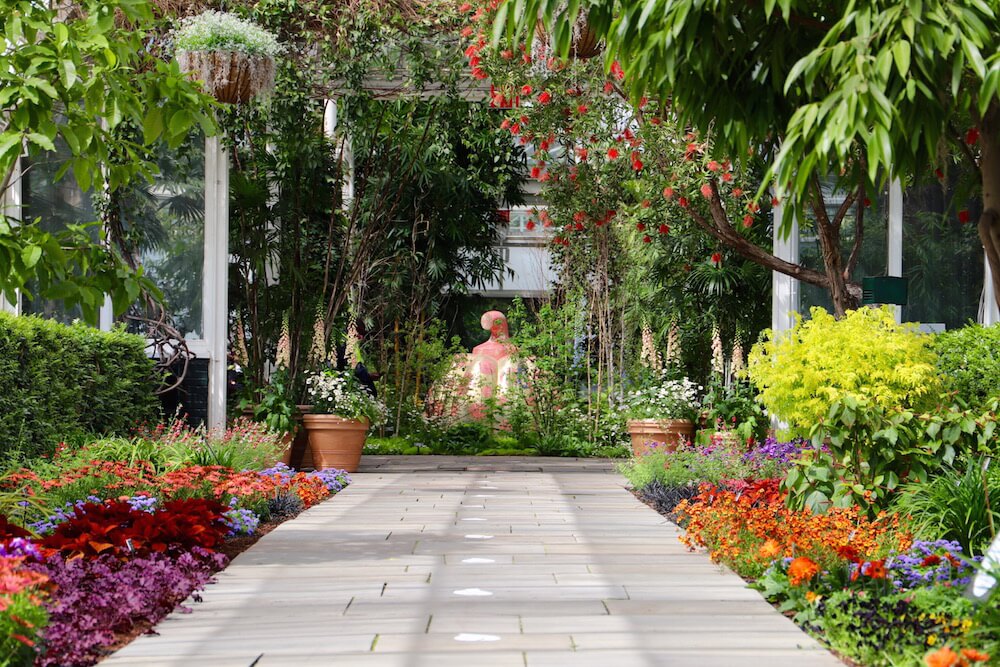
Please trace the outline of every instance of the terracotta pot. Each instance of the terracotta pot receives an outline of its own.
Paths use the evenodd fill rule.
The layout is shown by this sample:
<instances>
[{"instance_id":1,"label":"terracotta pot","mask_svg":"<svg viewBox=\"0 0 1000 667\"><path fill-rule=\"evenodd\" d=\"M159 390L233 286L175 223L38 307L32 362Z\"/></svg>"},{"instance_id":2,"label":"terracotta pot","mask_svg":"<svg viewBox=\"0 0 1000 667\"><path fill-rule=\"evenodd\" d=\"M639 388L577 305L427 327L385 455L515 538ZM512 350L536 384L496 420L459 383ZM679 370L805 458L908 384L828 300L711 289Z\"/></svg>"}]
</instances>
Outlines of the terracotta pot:
<instances>
[{"instance_id":1,"label":"terracotta pot","mask_svg":"<svg viewBox=\"0 0 1000 667\"><path fill-rule=\"evenodd\" d=\"M653 443L664 445L667 451L674 451L682 443L689 443L693 440L694 432L694 423L690 420L665 419L665 420L647 419L628 421L628 429L631 436L633 452L635 456L642 456L650 450Z\"/></svg>"},{"instance_id":2,"label":"terracotta pot","mask_svg":"<svg viewBox=\"0 0 1000 667\"><path fill-rule=\"evenodd\" d=\"M312 462L316 469L336 468L353 472L357 470L369 426L368 419L352 420L326 414L303 414L303 421L308 438L309 448L312 454Z\"/></svg>"}]
</instances>

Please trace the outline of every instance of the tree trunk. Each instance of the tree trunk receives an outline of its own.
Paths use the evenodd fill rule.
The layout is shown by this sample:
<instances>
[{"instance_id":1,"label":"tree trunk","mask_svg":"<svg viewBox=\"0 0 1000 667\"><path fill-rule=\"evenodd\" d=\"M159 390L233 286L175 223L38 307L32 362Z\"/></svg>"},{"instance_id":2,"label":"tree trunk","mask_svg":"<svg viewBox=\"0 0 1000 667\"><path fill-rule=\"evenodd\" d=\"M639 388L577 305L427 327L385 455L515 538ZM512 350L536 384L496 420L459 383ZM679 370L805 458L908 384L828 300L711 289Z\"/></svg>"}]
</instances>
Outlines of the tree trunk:
<instances>
[{"instance_id":1,"label":"tree trunk","mask_svg":"<svg viewBox=\"0 0 1000 667\"><path fill-rule=\"evenodd\" d=\"M825 271L828 281L828 287L834 307L835 316L839 319L845 316L846 311L857 308L858 303L848 290L844 275L842 256L840 244L840 228L834 225L816 220L816 228Z\"/></svg>"},{"instance_id":2,"label":"tree trunk","mask_svg":"<svg viewBox=\"0 0 1000 667\"><path fill-rule=\"evenodd\" d=\"M980 162L982 189L983 210L978 223L978 231L991 272L995 300L1000 306L1000 106L995 102L988 109L982 120L981 142L982 152Z\"/></svg>"}]
</instances>

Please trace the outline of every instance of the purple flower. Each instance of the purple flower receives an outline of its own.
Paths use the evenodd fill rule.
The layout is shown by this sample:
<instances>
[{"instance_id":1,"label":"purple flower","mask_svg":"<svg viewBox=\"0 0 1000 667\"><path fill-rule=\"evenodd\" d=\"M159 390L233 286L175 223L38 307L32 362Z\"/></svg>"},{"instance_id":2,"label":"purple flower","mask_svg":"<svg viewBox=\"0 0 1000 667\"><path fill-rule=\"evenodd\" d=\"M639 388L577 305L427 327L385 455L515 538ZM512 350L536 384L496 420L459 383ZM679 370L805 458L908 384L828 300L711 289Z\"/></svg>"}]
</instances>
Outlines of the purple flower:
<instances>
[{"instance_id":1,"label":"purple flower","mask_svg":"<svg viewBox=\"0 0 1000 667\"><path fill-rule=\"evenodd\" d=\"M932 586L939 584L947 586L963 586L969 582L972 571L971 563L980 561L981 557L970 559L963 555L961 547L957 541L938 540L934 541L915 541L910 549L906 552L890 555L886 563L889 577L898 588L909 589Z\"/></svg>"}]
</instances>

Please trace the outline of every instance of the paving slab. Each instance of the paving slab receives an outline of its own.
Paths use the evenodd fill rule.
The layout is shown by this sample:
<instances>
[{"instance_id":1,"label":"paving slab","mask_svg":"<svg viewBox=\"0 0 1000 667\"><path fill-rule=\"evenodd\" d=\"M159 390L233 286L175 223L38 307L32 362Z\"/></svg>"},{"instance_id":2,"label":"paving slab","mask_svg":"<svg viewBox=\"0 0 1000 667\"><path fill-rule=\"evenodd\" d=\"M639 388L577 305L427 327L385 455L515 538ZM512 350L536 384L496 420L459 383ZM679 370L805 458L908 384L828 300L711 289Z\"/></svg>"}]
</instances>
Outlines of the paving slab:
<instances>
[{"instance_id":1,"label":"paving slab","mask_svg":"<svg viewBox=\"0 0 1000 667\"><path fill-rule=\"evenodd\" d=\"M186 601L193 612L172 614L155 628L158 634L141 637L103 662L112 667L258 666L325 665L372 667L589 667L659 667L665 665L800 667L833 667L843 664L776 611L734 574L711 563L704 554L688 552L678 539L682 531L630 495L613 462L589 459L440 457L366 457L347 490L278 527L241 555L201 594L203 602Z\"/></svg>"}]
</instances>

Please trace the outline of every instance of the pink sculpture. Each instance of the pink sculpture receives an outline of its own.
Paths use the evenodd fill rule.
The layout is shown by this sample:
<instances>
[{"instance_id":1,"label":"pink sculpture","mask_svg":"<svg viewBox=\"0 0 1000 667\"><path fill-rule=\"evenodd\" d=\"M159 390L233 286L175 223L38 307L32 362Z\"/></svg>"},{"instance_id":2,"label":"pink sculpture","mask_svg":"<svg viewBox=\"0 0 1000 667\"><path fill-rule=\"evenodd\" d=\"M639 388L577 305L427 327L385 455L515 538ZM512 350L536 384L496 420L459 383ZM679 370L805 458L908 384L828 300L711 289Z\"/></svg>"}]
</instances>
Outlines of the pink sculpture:
<instances>
[{"instance_id":1,"label":"pink sculpture","mask_svg":"<svg viewBox=\"0 0 1000 667\"><path fill-rule=\"evenodd\" d=\"M500 311L488 311L482 315L480 322L483 329L490 331L490 339L474 347L471 354L457 355L450 371L440 387L433 387L428 405L428 412L440 416L446 415L459 420L466 419L479 420L486 416L486 402L490 398L502 403L513 385L517 369L515 355L516 349L511 345L506 317Z\"/></svg>"}]
</instances>

